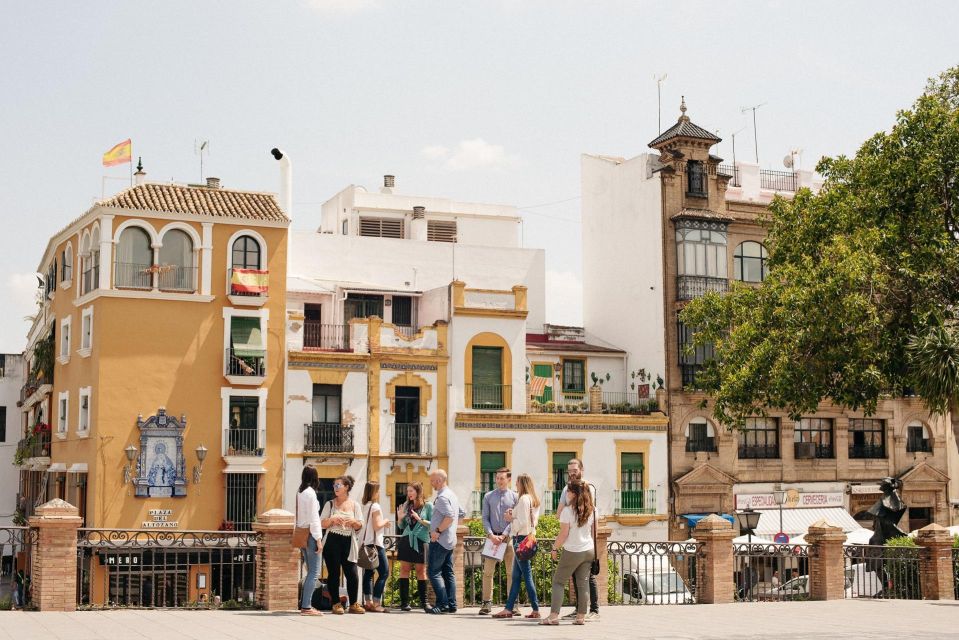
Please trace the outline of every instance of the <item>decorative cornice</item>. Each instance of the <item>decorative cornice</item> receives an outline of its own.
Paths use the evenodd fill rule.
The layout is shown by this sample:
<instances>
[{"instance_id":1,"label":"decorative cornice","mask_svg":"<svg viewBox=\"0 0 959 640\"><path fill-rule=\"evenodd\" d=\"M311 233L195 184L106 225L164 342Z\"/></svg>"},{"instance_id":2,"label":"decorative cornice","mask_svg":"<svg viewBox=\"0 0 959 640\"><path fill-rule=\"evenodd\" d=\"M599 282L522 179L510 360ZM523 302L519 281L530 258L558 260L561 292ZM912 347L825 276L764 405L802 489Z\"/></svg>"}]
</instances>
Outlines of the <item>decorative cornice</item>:
<instances>
[{"instance_id":1,"label":"decorative cornice","mask_svg":"<svg viewBox=\"0 0 959 640\"><path fill-rule=\"evenodd\" d=\"M342 361L336 362L304 361L299 361L289 360L289 367L293 369L332 369L358 371L365 371L368 366L364 363L359 363Z\"/></svg>"},{"instance_id":2,"label":"decorative cornice","mask_svg":"<svg viewBox=\"0 0 959 640\"><path fill-rule=\"evenodd\" d=\"M437 371L437 364L384 362L381 365L381 369L387 370L408 371Z\"/></svg>"}]
</instances>

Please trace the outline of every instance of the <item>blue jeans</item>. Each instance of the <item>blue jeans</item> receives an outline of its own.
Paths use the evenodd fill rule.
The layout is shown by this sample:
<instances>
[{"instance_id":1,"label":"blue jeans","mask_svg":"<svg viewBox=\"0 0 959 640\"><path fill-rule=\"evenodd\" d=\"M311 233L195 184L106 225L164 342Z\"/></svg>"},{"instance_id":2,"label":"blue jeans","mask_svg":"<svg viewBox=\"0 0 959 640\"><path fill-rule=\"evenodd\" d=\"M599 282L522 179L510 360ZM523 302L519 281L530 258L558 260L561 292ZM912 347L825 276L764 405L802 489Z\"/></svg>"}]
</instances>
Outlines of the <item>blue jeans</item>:
<instances>
[{"instance_id":1,"label":"blue jeans","mask_svg":"<svg viewBox=\"0 0 959 640\"><path fill-rule=\"evenodd\" d=\"M512 571L511 586L507 601L505 606L506 610L512 611L519 596L520 584L521 579L525 583L531 607L534 611L538 611L539 607L536 590L532 575L531 560L522 561L515 555L515 551L526 536L516 536L513 538L514 556Z\"/></svg>"},{"instance_id":2,"label":"blue jeans","mask_svg":"<svg viewBox=\"0 0 959 640\"><path fill-rule=\"evenodd\" d=\"M381 600L390 571L390 569L384 548L377 546L379 562L377 569L373 570L364 570L363 575L363 591L364 599L369 599L369 596L378 601ZM374 571L378 575L374 584L373 577Z\"/></svg>"},{"instance_id":3,"label":"blue jeans","mask_svg":"<svg viewBox=\"0 0 959 640\"><path fill-rule=\"evenodd\" d=\"M307 566L307 573L303 583L301 599L301 609L308 609L312 607L312 598L315 588L320 566L320 558L318 552L318 547L315 539L312 535L308 537L308 543L306 548L301 549L301 553L303 561Z\"/></svg>"},{"instance_id":4,"label":"blue jeans","mask_svg":"<svg viewBox=\"0 0 959 640\"><path fill-rule=\"evenodd\" d=\"M456 587L453 566L453 553L451 549L447 549L437 542L430 542L428 556L428 576L436 597L435 607L441 608L456 608Z\"/></svg>"}]
</instances>

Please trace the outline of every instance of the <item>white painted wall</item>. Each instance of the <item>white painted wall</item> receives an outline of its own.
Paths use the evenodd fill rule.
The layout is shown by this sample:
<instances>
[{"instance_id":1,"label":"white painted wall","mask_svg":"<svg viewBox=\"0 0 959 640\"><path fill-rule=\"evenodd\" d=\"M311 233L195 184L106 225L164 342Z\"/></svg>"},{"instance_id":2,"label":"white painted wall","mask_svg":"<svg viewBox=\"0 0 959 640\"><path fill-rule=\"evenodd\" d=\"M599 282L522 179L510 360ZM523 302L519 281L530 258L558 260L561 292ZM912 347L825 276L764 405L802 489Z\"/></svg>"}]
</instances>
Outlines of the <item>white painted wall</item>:
<instances>
[{"instance_id":1,"label":"white painted wall","mask_svg":"<svg viewBox=\"0 0 959 640\"><path fill-rule=\"evenodd\" d=\"M18 475L19 469L12 464L18 441L22 436L21 418L22 414L17 405L20 389L25 381L24 365L22 357L18 354L7 354L4 375L0 379L0 406L6 407L5 435L0 441L0 527L11 525L16 505L16 499L19 483Z\"/></svg>"},{"instance_id":2,"label":"white painted wall","mask_svg":"<svg viewBox=\"0 0 959 640\"><path fill-rule=\"evenodd\" d=\"M644 154L628 160L613 159L589 155L581 156L584 327L587 333L628 351L627 370L646 369L656 375L665 373L662 249L661 188L659 176L651 173L652 154Z\"/></svg>"},{"instance_id":3,"label":"white painted wall","mask_svg":"<svg viewBox=\"0 0 959 640\"><path fill-rule=\"evenodd\" d=\"M465 367L466 348L472 338L481 333L487 332L496 334L503 338L509 346L511 354L511 384L512 412L525 413L525 374L526 360L525 355L526 323L521 319L454 315L449 331L450 355L450 400L452 407L450 415L457 411L473 411L465 407L465 386L466 382Z\"/></svg>"}]
</instances>

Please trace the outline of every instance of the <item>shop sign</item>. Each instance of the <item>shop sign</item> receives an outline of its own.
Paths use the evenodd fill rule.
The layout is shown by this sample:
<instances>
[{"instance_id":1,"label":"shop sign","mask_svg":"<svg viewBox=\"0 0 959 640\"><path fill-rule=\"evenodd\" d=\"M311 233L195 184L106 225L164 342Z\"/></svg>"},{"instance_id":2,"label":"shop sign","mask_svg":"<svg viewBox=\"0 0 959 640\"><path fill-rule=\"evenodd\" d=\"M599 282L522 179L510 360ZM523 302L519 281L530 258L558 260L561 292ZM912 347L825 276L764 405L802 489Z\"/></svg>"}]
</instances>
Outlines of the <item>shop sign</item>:
<instances>
[{"instance_id":1,"label":"shop sign","mask_svg":"<svg viewBox=\"0 0 959 640\"><path fill-rule=\"evenodd\" d=\"M812 492L806 493L795 489L791 489L786 491L786 501L782 506L786 508L816 508L845 507L845 495L840 492L835 493L827 492ZM737 510L749 508L758 510L779 508L772 492L767 494L739 494L735 496Z\"/></svg>"},{"instance_id":2,"label":"shop sign","mask_svg":"<svg viewBox=\"0 0 959 640\"><path fill-rule=\"evenodd\" d=\"M173 509L152 509L147 512L151 519L147 521L143 521L141 528L145 529L160 528L165 528L176 529L179 525L178 521L172 520L173 514Z\"/></svg>"}]
</instances>

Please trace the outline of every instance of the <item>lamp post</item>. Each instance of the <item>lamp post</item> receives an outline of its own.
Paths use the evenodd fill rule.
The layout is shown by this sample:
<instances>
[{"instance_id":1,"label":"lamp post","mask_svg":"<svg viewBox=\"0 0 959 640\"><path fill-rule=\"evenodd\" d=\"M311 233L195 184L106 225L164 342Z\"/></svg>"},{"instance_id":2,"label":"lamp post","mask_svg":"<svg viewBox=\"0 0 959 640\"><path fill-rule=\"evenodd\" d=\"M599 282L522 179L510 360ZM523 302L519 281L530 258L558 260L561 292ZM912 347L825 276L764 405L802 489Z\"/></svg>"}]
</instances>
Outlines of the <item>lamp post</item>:
<instances>
[{"instance_id":1,"label":"lamp post","mask_svg":"<svg viewBox=\"0 0 959 640\"><path fill-rule=\"evenodd\" d=\"M747 544L751 544L751 536L753 531L758 525L761 513L748 506L746 509L736 512L737 521L741 529L747 529Z\"/></svg>"},{"instance_id":2,"label":"lamp post","mask_svg":"<svg viewBox=\"0 0 959 640\"><path fill-rule=\"evenodd\" d=\"M779 508L779 534L783 534L783 506L786 500L786 491L780 487L773 492L774 499Z\"/></svg>"},{"instance_id":3,"label":"lamp post","mask_svg":"<svg viewBox=\"0 0 959 640\"><path fill-rule=\"evenodd\" d=\"M129 484L132 479L132 472L133 470L132 465L138 451L136 447L132 445L130 445L123 450L128 461L124 468L123 473L124 484Z\"/></svg>"}]
</instances>

